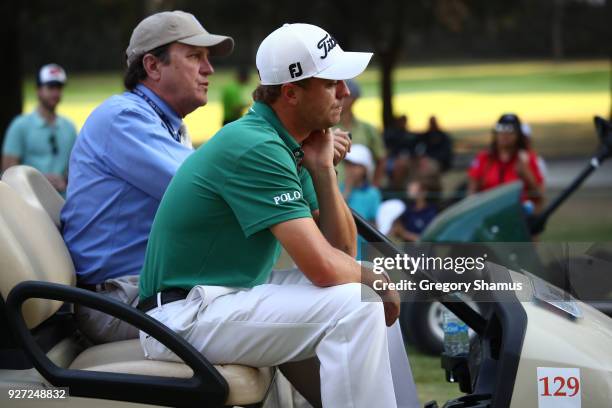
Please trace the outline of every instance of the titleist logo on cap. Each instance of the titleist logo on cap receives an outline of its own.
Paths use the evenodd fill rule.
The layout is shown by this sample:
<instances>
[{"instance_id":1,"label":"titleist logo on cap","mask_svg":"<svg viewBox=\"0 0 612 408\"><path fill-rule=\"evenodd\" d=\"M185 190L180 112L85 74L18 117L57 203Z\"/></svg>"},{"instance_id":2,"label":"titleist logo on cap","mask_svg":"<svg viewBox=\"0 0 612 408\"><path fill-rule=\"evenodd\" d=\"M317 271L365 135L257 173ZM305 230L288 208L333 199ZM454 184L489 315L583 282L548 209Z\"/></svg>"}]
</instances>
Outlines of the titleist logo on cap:
<instances>
[{"instance_id":1,"label":"titleist logo on cap","mask_svg":"<svg viewBox=\"0 0 612 408\"><path fill-rule=\"evenodd\" d=\"M324 51L324 55L320 56L321 59L325 59L328 55L329 51L333 49L337 44L337 42L333 37L328 34L326 34L317 44L317 48Z\"/></svg>"}]
</instances>

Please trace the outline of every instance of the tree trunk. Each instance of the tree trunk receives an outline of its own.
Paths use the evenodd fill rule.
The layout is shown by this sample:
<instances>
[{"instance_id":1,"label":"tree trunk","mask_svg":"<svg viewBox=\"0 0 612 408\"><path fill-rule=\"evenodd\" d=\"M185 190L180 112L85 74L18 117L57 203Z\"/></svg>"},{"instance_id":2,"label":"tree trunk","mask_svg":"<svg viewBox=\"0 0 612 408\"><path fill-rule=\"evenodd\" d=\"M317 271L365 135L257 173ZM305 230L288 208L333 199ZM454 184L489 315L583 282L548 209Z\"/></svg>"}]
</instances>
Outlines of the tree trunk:
<instances>
[{"instance_id":1,"label":"tree trunk","mask_svg":"<svg viewBox=\"0 0 612 408\"><path fill-rule=\"evenodd\" d=\"M609 74L610 92L610 99L609 97L610 105L609 120L612 121L612 51L611 49L610 58L610 70Z\"/></svg>"},{"instance_id":2,"label":"tree trunk","mask_svg":"<svg viewBox=\"0 0 612 408\"><path fill-rule=\"evenodd\" d=\"M0 4L0 15L6 16L3 22L0 26L0 49L2 53L4 63L0 64L0 77L4 79L3 92L2 98L0 98L0 148L3 144L3 141L6 129L14 117L22 112L23 101L22 88L22 73L21 46L19 33L20 29L22 7L20 0L8 0Z\"/></svg>"},{"instance_id":3,"label":"tree trunk","mask_svg":"<svg viewBox=\"0 0 612 408\"><path fill-rule=\"evenodd\" d=\"M383 120L383 126L385 129L393 125L394 110L393 109L393 85L392 74L398 59L403 41L405 17L405 3L401 1L392 2L393 6L393 14L389 20L392 25L389 39L379 50L378 54L380 58L381 80L381 94L383 106L382 118Z\"/></svg>"},{"instance_id":4,"label":"tree trunk","mask_svg":"<svg viewBox=\"0 0 612 408\"><path fill-rule=\"evenodd\" d=\"M394 114L392 96L393 98L393 86L392 75L395 62L395 52L392 50L387 50L380 53L379 56L380 63L381 85L382 111L383 126L385 129L393 124L393 118Z\"/></svg>"},{"instance_id":5,"label":"tree trunk","mask_svg":"<svg viewBox=\"0 0 612 408\"><path fill-rule=\"evenodd\" d=\"M564 54L563 29L564 10L565 6L565 0L554 0L553 7L552 23L551 32L552 53L553 59L559 60L563 58Z\"/></svg>"}]
</instances>

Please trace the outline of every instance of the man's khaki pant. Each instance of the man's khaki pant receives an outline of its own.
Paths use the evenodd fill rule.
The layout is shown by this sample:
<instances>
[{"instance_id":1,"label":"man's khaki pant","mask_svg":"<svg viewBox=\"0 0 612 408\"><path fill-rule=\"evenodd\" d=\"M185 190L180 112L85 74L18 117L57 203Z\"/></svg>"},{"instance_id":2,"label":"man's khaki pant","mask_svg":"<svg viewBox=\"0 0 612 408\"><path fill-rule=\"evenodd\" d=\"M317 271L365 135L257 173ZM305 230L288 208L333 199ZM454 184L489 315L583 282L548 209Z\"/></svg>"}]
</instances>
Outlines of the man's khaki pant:
<instances>
[{"instance_id":1,"label":"man's khaki pant","mask_svg":"<svg viewBox=\"0 0 612 408\"><path fill-rule=\"evenodd\" d=\"M79 329L84 334L93 342L98 344L138 338L139 330L127 323L120 321L112 316L99 311L82 306L76 305L76 316ZM102 290L97 293L107 296L126 304L136 307L138 303L139 287L139 276L135 275L131 275L113 279L109 279L102 284Z\"/></svg>"}]
</instances>

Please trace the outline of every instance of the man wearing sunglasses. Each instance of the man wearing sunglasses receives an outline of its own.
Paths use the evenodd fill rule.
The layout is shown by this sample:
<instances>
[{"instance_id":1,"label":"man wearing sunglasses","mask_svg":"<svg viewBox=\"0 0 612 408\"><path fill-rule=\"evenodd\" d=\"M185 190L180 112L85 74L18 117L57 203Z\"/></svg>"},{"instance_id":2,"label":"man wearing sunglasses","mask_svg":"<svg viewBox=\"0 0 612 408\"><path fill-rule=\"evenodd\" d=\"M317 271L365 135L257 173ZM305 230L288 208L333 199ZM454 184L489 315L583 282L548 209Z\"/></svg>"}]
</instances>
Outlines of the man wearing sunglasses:
<instances>
[{"instance_id":1,"label":"man wearing sunglasses","mask_svg":"<svg viewBox=\"0 0 612 408\"><path fill-rule=\"evenodd\" d=\"M63 68L56 64L47 64L40 69L37 78L37 89L38 105L33 112L16 117L10 125L6 133L2 157L2 171L14 165L22 164L31 166L42 172L56 189L61 193L65 193L67 182L67 174L69 157L76 138L76 131L72 122L56 113L56 109L61 99L64 86L66 82L66 74Z\"/></svg>"}]
</instances>

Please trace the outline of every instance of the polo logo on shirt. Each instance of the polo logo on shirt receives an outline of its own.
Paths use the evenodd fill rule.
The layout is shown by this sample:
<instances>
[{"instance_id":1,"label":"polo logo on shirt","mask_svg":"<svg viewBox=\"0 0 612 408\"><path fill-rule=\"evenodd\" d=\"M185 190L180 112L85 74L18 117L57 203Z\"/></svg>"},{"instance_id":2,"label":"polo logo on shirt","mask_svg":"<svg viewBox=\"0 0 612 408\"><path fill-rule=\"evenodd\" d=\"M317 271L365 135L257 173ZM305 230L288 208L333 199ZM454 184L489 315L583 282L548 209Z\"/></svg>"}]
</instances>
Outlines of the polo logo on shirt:
<instances>
[{"instance_id":1,"label":"polo logo on shirt","mask_svg":"<svg viewBox=\"0 0 612 408\"><path fill-rule=\"evenodd\" d=\"M300 191L295 191L291 193L284 193L278 196L274 196L274 201L275 205L279 205L279 203L283 203L293 201L300 199L302 195Z\"/></svg>"}]
</instances>

